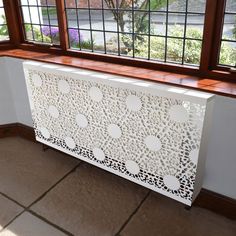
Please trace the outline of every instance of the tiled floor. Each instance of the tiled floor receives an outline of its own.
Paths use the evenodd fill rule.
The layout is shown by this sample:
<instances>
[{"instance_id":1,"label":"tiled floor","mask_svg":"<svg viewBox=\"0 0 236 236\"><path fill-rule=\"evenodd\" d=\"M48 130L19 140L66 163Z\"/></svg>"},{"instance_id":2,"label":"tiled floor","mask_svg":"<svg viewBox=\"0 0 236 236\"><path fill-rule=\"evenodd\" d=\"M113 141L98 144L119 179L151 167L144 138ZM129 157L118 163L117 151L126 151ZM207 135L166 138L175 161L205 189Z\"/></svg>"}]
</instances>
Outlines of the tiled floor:
<instances>
[{"instance_id":1,"label":"tiled floor","mask_svg":"<svg viewBox=\"0 0 236 236\"><path fill-rule=\"evenodd\" d=\"M52 150L42 151L42 145L29 142L20 138L6 138L0 140L0 236L62 236L67 235L90 236L168 236L183 235L200 236L204 235L225 236L236 236L236 222L200 208L194 207L189 211L185 210L183 205L109 173L56 151Z\"/></svg>"}]
</instances>

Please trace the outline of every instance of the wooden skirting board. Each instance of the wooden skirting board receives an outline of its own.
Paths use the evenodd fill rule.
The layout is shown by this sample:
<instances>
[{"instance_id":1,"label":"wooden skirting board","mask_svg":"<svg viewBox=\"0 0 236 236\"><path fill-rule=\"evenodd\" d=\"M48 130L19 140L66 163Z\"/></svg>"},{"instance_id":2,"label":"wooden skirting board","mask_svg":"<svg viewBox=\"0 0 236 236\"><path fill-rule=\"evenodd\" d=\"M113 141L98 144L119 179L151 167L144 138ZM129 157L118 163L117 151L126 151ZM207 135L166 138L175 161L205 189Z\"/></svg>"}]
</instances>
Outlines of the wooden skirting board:
<instances>
[{"instance_id":1,"label":"wooden skirting board","mask_svg":"<svg viewBox=\"0 0 236 236\"><path fill-rule=\"evenodd\" d=\"M195 206L207 209L231 219L236 220L236 200L217 193L210 191L206 189L202 189L200 193L194 203L193 206ZM33 128L19 123L11 123L13 124L0 125L0 138L19 136L26 139L31 141L36 142Z\"/></svg>"},{"instance_id":2,"label":"wooden skirting board","mask_svg":"<svg viewBox=\"0 0 236 236\"><path fill-rule=\"evenodd\" d=\"M202 189L200 193L195 201L193 205L196 206L198 206L207 209L231 219L236 220L236 200L228 197L206 189Z\"/></svg>"},{"instance_id":3,"label":"wooden skirting board","mask_svg":"<svg viewBox=\"0 0 236 236\"><path fill-rule=\"evenodd\" d=\"M12 124L0 125L0 138L11 137L15 136L19 136L28 140L36 142L35 137L34 131L32 127L27 126L23 124L17 123L10 123Z\"/></svg>"}]
</instances>

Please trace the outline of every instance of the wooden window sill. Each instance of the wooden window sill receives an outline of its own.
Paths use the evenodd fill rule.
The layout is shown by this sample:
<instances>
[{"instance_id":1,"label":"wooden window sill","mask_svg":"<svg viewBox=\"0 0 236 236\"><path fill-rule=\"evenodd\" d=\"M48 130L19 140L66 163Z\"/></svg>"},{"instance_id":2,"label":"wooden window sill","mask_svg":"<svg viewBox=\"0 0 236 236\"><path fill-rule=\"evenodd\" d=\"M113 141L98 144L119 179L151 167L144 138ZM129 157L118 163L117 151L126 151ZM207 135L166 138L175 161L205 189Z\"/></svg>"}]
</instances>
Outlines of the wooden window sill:
<instances>
[{"instance_id":1,"label":"wooden window sill","mask_svg":"<svg viewBox=\"0 0 236 236\"><path fill-rule=\"evenodd\" d=\"M19 49L12 49L8 50L0 50L0 56L4 56L38 61L63 65L75 67L107 73L147 80L172 85L209 92L225 96L232 97L236 98L236 84L231 82L223 82L215 79L203 78L195 76L186 75L149 69L139 68L131 66L127 66L110 63L75 57L57 55L50 53L30 51Z\"/></svg>"}]
</instances>

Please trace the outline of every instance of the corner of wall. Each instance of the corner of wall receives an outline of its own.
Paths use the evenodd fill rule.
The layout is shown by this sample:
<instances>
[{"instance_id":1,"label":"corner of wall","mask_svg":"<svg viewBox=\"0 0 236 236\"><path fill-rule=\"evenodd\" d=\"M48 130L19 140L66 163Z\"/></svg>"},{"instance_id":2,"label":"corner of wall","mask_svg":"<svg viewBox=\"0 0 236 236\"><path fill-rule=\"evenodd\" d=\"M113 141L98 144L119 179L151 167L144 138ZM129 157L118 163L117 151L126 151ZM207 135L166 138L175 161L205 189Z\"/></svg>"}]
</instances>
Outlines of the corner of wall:
<instances>
[{"instance_id":1,"label":"corner of wall","mask_svg":"<svg viewBox=\"0 0 236 236\"><path fill-rule=\"evenodd\" d=\"M8 73L8 75L10 86L12 93L15 110L17 121L17 122L31 127L33 126L32 121L30 108L29 103L24 76L24 73L22 64L23 60L21 59L7 57L5 58L6 62L6 69Z\"/></svg>"}]
</instances>

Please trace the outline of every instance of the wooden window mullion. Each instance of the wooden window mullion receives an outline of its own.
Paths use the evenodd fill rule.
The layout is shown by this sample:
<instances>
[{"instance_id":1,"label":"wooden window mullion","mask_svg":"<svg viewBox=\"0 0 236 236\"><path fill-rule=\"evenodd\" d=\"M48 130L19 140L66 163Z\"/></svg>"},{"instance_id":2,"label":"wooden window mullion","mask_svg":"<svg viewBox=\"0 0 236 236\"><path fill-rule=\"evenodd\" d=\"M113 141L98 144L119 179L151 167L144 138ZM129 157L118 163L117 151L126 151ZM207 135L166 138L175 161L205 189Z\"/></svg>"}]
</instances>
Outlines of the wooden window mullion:
<instances>
[{"instance_id":1,"label":"wooden window mullion","mask_svg":"<svg viewBox=\"0 0 236 236\"><path fill-rule=\"evenodd\" d=\"M68 37L67 26L66 14L65 9L65 5L64 0L56 0L56 5L58 18L58 22L60 37L60 43L62 50L66 51L69 47Z\"/></svg>"},{"instance_id":2,"label":"wooden window mullion","mask_svg":"<svg viewBox=\"0 0 236 236\"><path fill-rule=\"evenodd\" d=\"M216 38L215 31L216 16L218 4L218 0L207 0L206 3L205 20L204 24L203 39L201 55L200 68L199 68L201 73L207 73L211 66L211 62L212 58L211 54L213 50L213 46L215 43L215 36Z\"/></svg>"},{"instance_id":3,"label":"wooden window mullion","mask_svg":"<svg viewBox=\"0 0 236 236\"><path fill-rule=\"evenodd\" d=\"M226 0L218 0L217 3L217 10L215 18L215 22L214 27L215 25L214 38L213 49L211 53L211 65L210 63L211 69L216 69L216 68L218 64L220 52L221 46L221 40L223 27L224 21L224 14L226 2Z\"/></svg>"},{"instance_id":4,"label":"wooden window mullion","mask_svg":"<svg viewBox=\"0 0 236 236\"><path fill-rule=\"evenodd\" d=\"M3 0L3 4L4 4L6 18L10 40L11 43L16 46L20 45L24 40L24 37L23 30L21 22L22 22L20 15L18 3L18 1L12 0Z\"/></svg>"}]
</instances>

